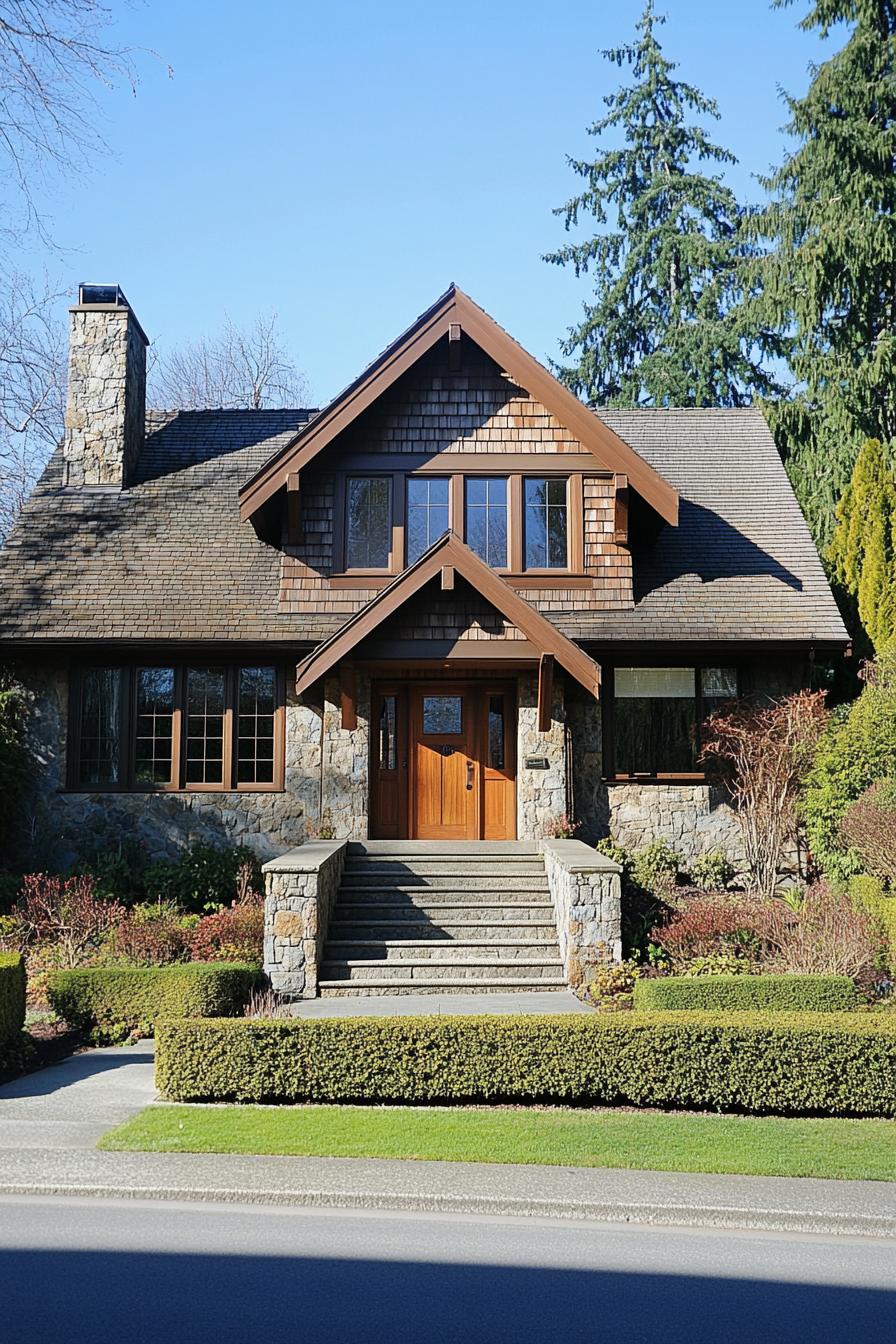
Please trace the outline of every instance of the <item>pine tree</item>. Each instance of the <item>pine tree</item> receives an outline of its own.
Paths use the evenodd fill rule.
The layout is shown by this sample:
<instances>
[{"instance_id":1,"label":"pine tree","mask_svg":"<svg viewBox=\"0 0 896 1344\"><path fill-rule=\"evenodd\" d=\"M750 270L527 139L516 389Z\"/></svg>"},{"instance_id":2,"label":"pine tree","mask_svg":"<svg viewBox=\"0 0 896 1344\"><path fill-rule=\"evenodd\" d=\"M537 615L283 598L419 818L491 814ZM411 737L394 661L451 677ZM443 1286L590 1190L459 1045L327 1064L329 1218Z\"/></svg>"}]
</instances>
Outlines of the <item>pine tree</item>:
<instances>
[{"instance_id":1,"label":"pine tree","mask_svg":"<svg viewBox=\"0 0 896 1344\"><path fill-rule=\"evenodd\" d=\"M790 132L799 142L780 169L764 183L772 199L747 225L749 236L769 249L753 276L762 293L753 313L789 341L788 359L797 384L794 397L769 408L779 447L816 539L823 547L831 538L836 503L847 483L860 446L868 437L890 442L896 433L896 0L813 0L801 26L826 38L835 24L848 23L852 30L843 48L813 71L811 86L803 99L787 98ZM793 0L775 0L776 8Z\"/></svg>"},{"instance_id":2,"label":"pine tree","mask_svg":"<svg viewBox=\"0 0 896 1344\"><path fill-rule=\"evenodd\" d=\"M691 85L674 79L675 63L665 60L654 30L664 20L647 0L633 44L602 52L607 61L631 69L634 83L604 98L609 112L587 130L602 146L594 161L567 159L572 169L585 183L582 191L553 213L563 217L568 231L590 216L600 230L591 237L546 255L544 260L594 277L594 299L584 305L584 316L561 343L562 354L576 363L554 367L564 383L591 405L738 406L777 389L758 361L766 345L748 332L740 299L740 273L747 248L739 233L740 211L735 196L719 177L698 171L701 164L732 165L734 156L713 143L693 117L719 119L716 104ZM768 352L778 353L773 337Z\"/></svg>"},{"instance_id":3,"label":"pine tree","mask_svg":"<svg viewBox=\"0 0 896 1344\"><path fill-rule=\"evenodd\" d=\"M828 553L833 578L855 602L857 615L876 652L880 652L896 639L896 474L892 455L878 439L865 441L858 453L850 480L836 509L836 525Z\"/></svg>"}]
</instances>

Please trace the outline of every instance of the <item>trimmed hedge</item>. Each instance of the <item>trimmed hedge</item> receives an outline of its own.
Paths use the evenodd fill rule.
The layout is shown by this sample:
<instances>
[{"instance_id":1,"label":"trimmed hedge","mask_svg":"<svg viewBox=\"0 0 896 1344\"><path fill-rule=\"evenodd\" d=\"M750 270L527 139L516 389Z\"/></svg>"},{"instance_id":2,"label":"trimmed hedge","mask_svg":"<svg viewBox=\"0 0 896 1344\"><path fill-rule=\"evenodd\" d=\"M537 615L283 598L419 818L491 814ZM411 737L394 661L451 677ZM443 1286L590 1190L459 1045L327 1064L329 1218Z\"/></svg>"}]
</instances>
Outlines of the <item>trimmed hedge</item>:
<instances>
[{"instance_id":1,"label":"trimmed hedge","mask_svg":"<svg viewBox=\"0 0 896 1344\"><path fill-rule=\"evenodd\" d=\"M896 1115L896 1018L864 1014L666 1014L647 1015L441 1016L302 1020L162 1020L157 1029L156 1083L164 1096L175 1101L438 1103L499 1101L621 1104L776 1113Z\"/></svg>"},{"instance_id":2,"label":"trimmed hedge","mask_svg":"<svg viewBox=\"0 0 896 1344\"><path fill-rule=\"evenodd\" d=\"M891 974L896 976L896 894L885 892L882 884L878 878L864 873L850 878L848 886L848 892L855 905L871 914L883 931L886 941L885 960Z\"/></svg>"},{"instance_id":3,"label":"trimmed hedge","mask_svg":"<svg viewBox=\"0 0 896 1344\"><path fill-rule=\"evenodd\" d=\"M637 980L634 989L634 1009L646 1012L692 1010L713 1011L842 1012L856 1008L857 996L854 984L848 976L799 974L729 975L701 977L671 977Z\"/></svg>"},{"instance_id":4,"label":"trimmed hedge","mask_svg":"<svg viewBox=\"0 0 896 1344\"><path fill-rule=\"evenodd\" d=\"M0 952L0 1054L13 1043L17 1042L24 1025L26 1006L26 977L24 957L19 952Z\"/></svg>"},{"instance_id":5,"label":"trimmed hedge","mask_svg":"<svg viewBox=\"0 0 896 1344\"><path fill-rule=\"evenodd\" d=\"M61 971L50 976L48 996L51 1008L72 1027L87 1034L96 1042L118 1042L133 1036L151 1036L158 1017L167 1016L206 1018L231 1016L242 1011L257 980L257 969L245 965L232 963L191 963L148 968L102 967Z\"/></svg>"}]
</instances>

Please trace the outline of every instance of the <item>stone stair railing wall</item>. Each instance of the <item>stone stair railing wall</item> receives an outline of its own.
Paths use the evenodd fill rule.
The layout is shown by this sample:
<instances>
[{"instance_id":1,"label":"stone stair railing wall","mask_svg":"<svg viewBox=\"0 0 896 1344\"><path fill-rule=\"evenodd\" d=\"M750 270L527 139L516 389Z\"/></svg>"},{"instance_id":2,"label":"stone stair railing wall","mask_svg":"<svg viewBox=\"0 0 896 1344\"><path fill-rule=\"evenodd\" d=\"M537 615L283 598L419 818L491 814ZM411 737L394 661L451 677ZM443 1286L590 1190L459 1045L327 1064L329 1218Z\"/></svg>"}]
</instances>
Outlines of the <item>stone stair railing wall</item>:
<instances>
[{"instance_id":1,"label":"stone stair railing wall","mask_svg":"<svg viewBox=\"0 0 896 1344\"><path fill-rule=\"evenodd\" d=\"M275 992L289 999L317 997L322 948L345 865L346 841L310 841L264 865L265 897L264 970Z\"/></svg>"},{"instance_id":2,"label":"stone stair railing wall","mask_svg":"<svg viewBox=\"0 0 896 1344\"><path fill-rule=\"evenodd\" d=\"M555 915L559 946L567 984L575 990L586 981L588 969L602 962L621 960L621 869L619 865L580 841L569 839L546 840L542 844L546 872Z\"/></svg>"}]
</instances>

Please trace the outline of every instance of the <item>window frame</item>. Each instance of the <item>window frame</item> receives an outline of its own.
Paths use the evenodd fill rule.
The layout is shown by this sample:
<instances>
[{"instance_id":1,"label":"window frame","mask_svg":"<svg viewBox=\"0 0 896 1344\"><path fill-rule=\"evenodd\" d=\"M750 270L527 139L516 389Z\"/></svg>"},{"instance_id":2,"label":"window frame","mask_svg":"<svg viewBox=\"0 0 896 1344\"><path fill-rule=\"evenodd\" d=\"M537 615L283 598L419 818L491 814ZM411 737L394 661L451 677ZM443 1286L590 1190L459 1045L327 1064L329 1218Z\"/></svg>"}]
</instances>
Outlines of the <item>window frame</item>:
<instances>
[{"instance_id":1,"label":"window frame","mask_svg":"<svg viewBox=\"0 0 896 1344\"><path fill-rule=\"evenodd\" d=\"M334 504L334 561L339 573L344 576L381 578L400 572L396 567L404 558L404 542L406 507L405 473L398 473L372 468L347 471L339 475ZM348 551L349 541L347 519L350 480L363 480L386 479L389 483L390 547L386 567L353 567L348 565Z\"/></svg>"},{"instance_id":2,"label":"window frame","mask_svg":"<svg viewBox=\"0 0 896 1344\"><path fill-rule=\"evenodd\" d=\"M403 537L403 557L405 569L417 561L409 558L410 530L410 482L415 481L427 482L444 481L447 486L447 533L455 529L455 491L454 476L447 468L444 473L431 473L409 472L405 474L402 493L404 502L403 513L399 520ZM437 507L443 507L427 504L427 510ZM393 502L395 497L395 487L393 482ZM393 525L396 519L393 506ZM435 543L431 541L425 550Z\"/></svg>"},{"instance_id":3,"label":"window frame","mask_svg":"<svg viewBox=\"0 0 896 1344\"><path fill-rule=\"evenodd\" d=\"M703 674L706 669L727 667L734 669L737 685L736 698L741 699L745 692L743 664L736 659L721 657L702 657L698 660L684 661L671 658L634 661L637 655L633 655L633 660L602 664L602 710L601 714L603 751L602 766L602 778L606 783L635 784L705 783L708 779L705 770L690 772L664 772L620 774L616 769L615 694L615 672L617 666L645 668L657 668L661 667L693 669L695 676L695 697L696 755L698 760L701 746L700 730L705 717L704 709Z\"/></svg>"},{"instance_id":4,"label":"window frame","mask_svg":"<svg viewBox=\"0 0 896 1344\"><path fill-rule=\"evenodd\" d=\"M502 566L488 566L498 573L504 575L512 573L512 563L514 539L520 528L513 518L514 504L514 492L511 473L464 473L460 476L459 494L462 502L460 514L461 524L460 534L465 543L469 546L468 535L468 486L471 481L479 480L492 481L503 480L506 486L505 497L506 523L506 563ZM482 507L477 504L472 507Z\"/></svg>"},{"instance_id":5,"label":"window frame","mask_svg":"<svg viewBox=\"0 0 896 1344\"><path fill-rule=\"evenodd\" d=\"M527 472L522 475L519 504L519 531L521 544L520 565L520 572L527 575L546 576L567 574L572 571L573 541L573 520L574 512L573 493L571 477L566 474L566 499L565 503L566 517L566 560L564 566L527 566L526 561L526 515L525 486L528 481L549 481L553 479L563 479L564 473L545 471L541 472Z\"/></svg>"},{"instance_id":6,"label":"window frame","mask_svg":"<svg viewBox=\"0 0 896 1344\"><path fill-rule=\"evenodd\" d=\"M236 662L219 658L176 660L154 657L132 661L94 659L72 667L69 681L66 765L66 791L96 794L103 793L266 793L283 792L285 788L286 698L286 679L283 665L269 660L240 658ZM121 735L118 782L114 784L89 783L79 781L81 733L81 692L84 673L93 668L116 668L121 679ZM224 730L222 783L186 783L186 697L187 671L191 668L224 670ZM156 784L136 781L136 694L138 669L152 667L174 669L174 706L172 720L172 767L169 782ZM241 783L237 781L238 750L237 735L239 676L242 669L270 666L274 672L274 779L268 783Z\"/></svg>"}]
</instances>

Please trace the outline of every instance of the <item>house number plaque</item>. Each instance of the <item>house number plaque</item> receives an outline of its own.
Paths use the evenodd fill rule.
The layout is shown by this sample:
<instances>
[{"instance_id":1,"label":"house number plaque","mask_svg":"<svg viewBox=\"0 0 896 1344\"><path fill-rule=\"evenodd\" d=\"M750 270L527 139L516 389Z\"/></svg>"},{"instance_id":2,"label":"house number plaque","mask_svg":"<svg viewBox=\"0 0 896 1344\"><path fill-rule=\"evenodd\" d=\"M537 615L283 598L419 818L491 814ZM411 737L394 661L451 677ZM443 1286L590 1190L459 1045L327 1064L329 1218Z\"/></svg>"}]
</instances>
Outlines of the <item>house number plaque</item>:
<instances>
[{"instance_id":1,"label":"house number plaque","mask_svg":"<svg viewBox=\"0 0 896 1344\"><path fill-rule=\"evenodd\" d=\"M530 756L525 758L525 766L527 769L540 770L546 770L550 767L547 757L535 756Z\"/></svg>"}]
</instances>

